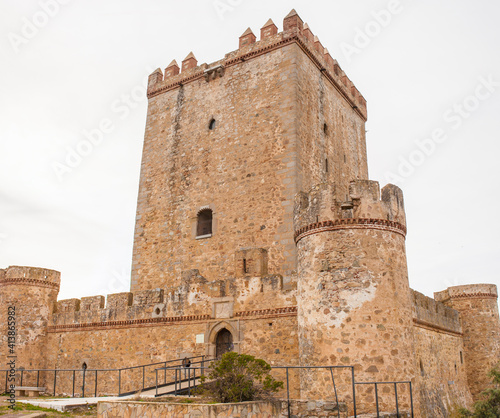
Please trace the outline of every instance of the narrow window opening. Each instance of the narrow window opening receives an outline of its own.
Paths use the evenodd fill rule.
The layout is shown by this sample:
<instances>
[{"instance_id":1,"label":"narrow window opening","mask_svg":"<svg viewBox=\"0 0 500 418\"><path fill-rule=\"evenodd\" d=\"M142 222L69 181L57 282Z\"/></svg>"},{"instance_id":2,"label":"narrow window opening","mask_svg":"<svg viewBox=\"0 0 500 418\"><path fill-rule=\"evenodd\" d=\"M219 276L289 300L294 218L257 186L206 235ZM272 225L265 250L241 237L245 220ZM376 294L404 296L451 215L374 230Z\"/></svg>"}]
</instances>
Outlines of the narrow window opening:
<instances>
[{"instance_id":1,"label":"narrow window opening","mask_svg":"<svg viewBox=\"0 0 500 418\"><path fill-rule=\"evenodd\" d=\"M328 159L325 159L325 170L328 174L329 169L328 164Z\"/></svg>"},{"instance_id":2,"label":"narrow window opening","mask_svg":"<svg viewBox=\"0 0 500 418\"><path fill-rule=\"evenodd\" d=\"M463 354L461 350L460 353L460 361L462 365L464 362L463 358Z\"/></svg>"},{"instance_id":3,"label":"narrow window opening","mask_svg":"<svg viewBox=\"0 0 500 418\"><path fill-rule=\"evenodd\" d=\"M214 130L216 125L216 120L212 118L209 124L209 130Z\"/></svg>"},{"instance_id":4,"label":"narrow window opening","mask_svg":"<svg viewBox=\"0 0 500 418\"><path fill-rule=\"evenodd\" d=\"M247 260L245 259L243 259L243 273L247 274L248 273Z\"/></svg>"},{"instance_id":5,"label":"narrow window opening","mask_svg":"<svg viewBox=\"0 0 500 418\"><path fill-rule=\"evenodd\" d=\"M87 369L87 365L85 361L82 365L82 369L85 370Z\"/></svg>"},{"instance_id":6,"label":"narrow window opening","mask_svg":"<svg viewBox=\"0 0 500 418\"><path fill-rule=\"evenodd\" d=\"M344 153L344 163L348 162L347 161L346 155Z\"/></svg>"},{"instance_id":7,"label":"narrow window opening","mask_svg":"<svg viewBox=\"0 0 500 418\"><path fill-rule=\"evenodd\" d=\"M458 372L457 365L455 362L455 372L457 375Z\"/></svg>"},{"instance_id":8,"label":"narrow window opening","mask_svg":"<svg viewBox=\"0 0 500 418\"><path fill-rule=\"evenodd\" d=\"M324 134L327 135L328 135L328 125L325 123L324 122L323 128Z\"/></svg>"},{"instance_id":9,"label":"narrow window opening","mask_svg":"<svg viewBox=\"0 0 500 418\"><path fill-rule=\"evenodd\" d=\"M205 209L198 212L197 233L197 237L208 235L212 235L212 227L213 213L211 209Z\"/></svg>"},{"instance_id":10,"label":"narrow window opening","mask_svg":"<svg viewBox=\"0 0 500 418\"><path fill-rule=\"evenodd\" d=\"M424 368L423 365L422 360L420 360L420 368L421 376L424 376L425 374Z\"/></svg>"}]
</instances>

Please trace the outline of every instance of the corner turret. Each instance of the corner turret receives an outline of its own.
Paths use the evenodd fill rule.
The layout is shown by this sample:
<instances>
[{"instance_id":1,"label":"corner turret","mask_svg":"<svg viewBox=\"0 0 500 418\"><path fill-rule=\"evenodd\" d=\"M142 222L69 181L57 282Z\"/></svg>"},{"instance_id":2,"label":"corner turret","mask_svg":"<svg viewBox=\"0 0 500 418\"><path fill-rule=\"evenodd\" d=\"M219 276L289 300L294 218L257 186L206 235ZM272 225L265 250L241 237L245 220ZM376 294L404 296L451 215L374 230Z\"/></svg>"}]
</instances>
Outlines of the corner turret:
<instances>
[{"instance_id":1,"label":"corner turret","mask_svg":"<svg viewBox=\"0 0 500 418\"><path fill-rule=\"evenodd\" d=\"M488 374L500 361L500 323L498 305L498 295L497 286L493 284L471 284L451 287L443 291L434 293L435 300L443 303L459 312L462 320L464 347L464 357L469 385L474 399L478 400L481 392L491 384L491 379Z\"/></svg>"},{"instance_id":2,"label":"corner turret","mask_svg":"<svg viewBox=\"0 0 500 418\"><path fill-rule=\"evenodd\" d=\"M16 335L15 348L17 357L16 368L24 367L28 369L45 367L47 336L48 323L56 302L60 284L60 273L56 271L47 269L30 267L11 266L4 270L0 270L0 314L3 318L7 318L7 310L15 311L15 329ZM7 355L7 341L6 322L2 322L1 339L0 356L5 359Z\"/></svg>"}]
</instances>

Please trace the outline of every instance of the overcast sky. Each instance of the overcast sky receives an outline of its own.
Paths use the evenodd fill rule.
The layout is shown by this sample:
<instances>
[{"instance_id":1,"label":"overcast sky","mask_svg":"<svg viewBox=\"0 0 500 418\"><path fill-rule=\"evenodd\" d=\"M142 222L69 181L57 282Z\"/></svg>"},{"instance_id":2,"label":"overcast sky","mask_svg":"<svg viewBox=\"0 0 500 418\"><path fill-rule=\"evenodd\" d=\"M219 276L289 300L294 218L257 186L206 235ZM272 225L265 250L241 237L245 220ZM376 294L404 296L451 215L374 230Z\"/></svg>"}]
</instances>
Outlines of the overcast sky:
<instances>
[{"instance_id":1,"label":"overcast sky","mask_svg":"<svg viewBox=\"0 0 500 418\"><path fill-rule=\"evenodd\" d=\"M258 36L264 23L272 17L281 32L283 17L294 7L368 101L367 137L370 178L384 185L390 180L404 189L408 226L407 253L411 287L428 295L455 284L499 283L500 198L499 194L500 60L498 45L500 38L500 3L489 0L416 0L330 0L326 1L240 0L39 0L0 0L0 269L15 264L50 268L63 272L59 299L128 291L136 204L147 101L143 90L147 75L158 67L164 68L175 58L179 63L192 50L200 63L216 61L238 47L238 37L250 26ZM91 149L84 146L87 135L95 141Z\"/></svg>"}]
</instances>

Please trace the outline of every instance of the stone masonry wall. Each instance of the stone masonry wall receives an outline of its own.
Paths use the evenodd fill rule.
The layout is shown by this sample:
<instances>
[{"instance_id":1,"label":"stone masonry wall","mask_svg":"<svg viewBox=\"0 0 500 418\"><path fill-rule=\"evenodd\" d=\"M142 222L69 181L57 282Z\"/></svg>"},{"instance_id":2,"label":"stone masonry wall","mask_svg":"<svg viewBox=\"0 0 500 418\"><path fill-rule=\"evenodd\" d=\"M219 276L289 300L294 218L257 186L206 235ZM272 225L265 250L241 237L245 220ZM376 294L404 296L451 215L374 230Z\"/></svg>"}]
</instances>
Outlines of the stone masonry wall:
<instances>
[{"instance_id":1,"label":"stone masonry wall","mask_svg":"<svg viewBox=\"0 0 500 418\"><path fill-rule=\"evenodd\" d=\"M412 291L413 301L415 352L418 368L414 387L415 391L414 396L419 398L423 416L428 417L448 417L451 410L456 406L468 407L473 403L468 384L464 355L463 336L459 312L416 291Z\"/></svg>"},{"instance_id":2,"label":"stone masonry wall","mask_svg":"<svg viewBox=\"0 0 500 418\"><path fill-rule=\"evenodd\" d=\"M235 417L260 418L283 418L288 417L288 401L265 401L247 402L235 404L216 404L212 405L202 404L156 403L125 401L98 402L98 418L123 418L165 416L180 417L231 418ZM338 409L336 403L329 401L302 401L291 399L290 404L291 417L304 418L308 417L313 418L323 417L334 418L347 418L347 406L341 403Z\"/></svg>"},{"instance_id":3,"label":"stone masonry wall","mask_svg":"<svg viewBox=\"0 0 500 418\"><path fill-rule=\"evenodd\" d=\"M94 390L94 369L112 369L177 359L187 356L215 356L216 334L223 329L229 330L233 336L234 350L263 358L272 365L297 364L298 352L295 291L293 287L283 287L281 276L270 275L259 277L246 276L222 281L209 282L195 270L182 273L182 284L176 287L123 293L108 295L107 300L100 296L57 301L50 319L46 360L48 365L61 369L81 369L84 362L87 366L86 386ZM112 371L99 373L99 393L108 394L116 393L118 388L118 374ZM72 393L72 372L60 372L57 385L58 393ZM122 383L129 381L131 385L141 382L142 369L135 369L122 374ZM146 368L146 386L154 385L154 369L160 366ZM83 372L75 374L77 393L81 393ZM121 388L121 392L135 390L125 383ZM51 389L51 376L44 376L45 381ZM294 388L300 386L295 381Z\"/></svg>"}]
</instances>

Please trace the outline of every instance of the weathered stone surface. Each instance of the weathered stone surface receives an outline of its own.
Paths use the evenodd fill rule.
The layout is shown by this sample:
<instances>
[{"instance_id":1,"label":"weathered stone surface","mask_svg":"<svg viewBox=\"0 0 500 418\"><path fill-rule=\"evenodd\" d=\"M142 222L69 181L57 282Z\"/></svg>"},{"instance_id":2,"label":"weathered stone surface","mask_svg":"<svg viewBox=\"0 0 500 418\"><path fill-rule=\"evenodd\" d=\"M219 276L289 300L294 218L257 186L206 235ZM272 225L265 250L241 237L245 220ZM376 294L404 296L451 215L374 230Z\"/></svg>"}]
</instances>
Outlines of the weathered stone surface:
<instances>
[{"instance_id":1,"label":"weathered stone surface","mask_svg":"<svg viewBox=\"0 0 500 418\"><path fill-rule=\"evenodd\" d=\"M495 285L458 286L436 294L434 300L409 289L405 250L406 222L402 191L392 184L383 187L368 178L365 132L366 100L294 9L283 21L283 33L269 20L262 29L260 40L248 29L240 39L240 48L214 63L199 65L192 52L178 65L174 59L164 72L159 68L148 77L148 107L135 230L131 292L58 301L60 274L51 270L14 266L0 271L0 357L8 364L8 306L16 307L16 367L70 369L57 375L56 394L81 393L85 377L87 391L108 394L122 392L138 389L144 376L145 387L154 386L155 370L160 364L118 372L116 368L175 360L190 356L216 356L219 332L232 335L227 348L266 359L272 366L353 366L357 381L412 380L417 417L446 417L453 404L465 405L487 385L487 372L500 358L500 330ZM292 416L337 416L332 375L329 369L289 370L290 396L305 399L292 404ZM340 401L352 404L351 369L332 369ZM375 386L356 386L360 414L374 412ZM394 387L385 384L378 387L379 404L389 417L394 407ZM137 406L102 405L113 416L130 416ZM409 384L398 386L400 407L409 409ZM53 389L52 372L40 374L40 385ZM284 369L273 369L276 378L286 380ZM37 373L24 371L24 378L33 382ZM189 414L205 414L199 408Z\"/></svg>"}]
</instances>

